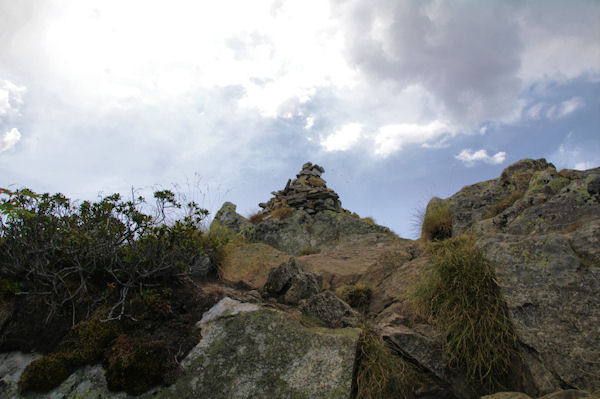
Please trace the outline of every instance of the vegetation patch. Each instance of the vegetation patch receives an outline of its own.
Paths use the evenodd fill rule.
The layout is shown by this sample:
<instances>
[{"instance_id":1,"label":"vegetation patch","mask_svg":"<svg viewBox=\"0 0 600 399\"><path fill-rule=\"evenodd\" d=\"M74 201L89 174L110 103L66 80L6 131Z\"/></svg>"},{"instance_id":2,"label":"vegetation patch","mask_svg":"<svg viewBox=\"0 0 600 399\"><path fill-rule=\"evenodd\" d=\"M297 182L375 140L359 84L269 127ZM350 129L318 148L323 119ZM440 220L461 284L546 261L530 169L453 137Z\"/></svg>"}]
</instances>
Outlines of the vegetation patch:
<instances>
[{"instance_id":1,"label":"vegetation patch","mask_svg":"<svg viewBox=\"0 0 600 399\"><path fill-rule=\"evenodd\" d=\"M253 224L255 224L259 223L263 221L267 215L261 211L258 211L248 216L248 220Z\"/></svg>"},{"instance_id":2,"label":"vegetation patch","mask_svg":"<svg viewBox=\"0 0 600 399\"><path fill-rule=\"evenodd\" d=\"M423 220L421 232L421 237L422 237L429 241L440 241L448 238L452 236L452 217L449 208L448 201L445 201L438 198L433 198L428 205Z\"/></svg>"},{"instance_id":3,"label":"vegetation patch","mask_svg":"<svg viewBox=\"0 0 600 399\"><path fill-rule=\"evenodd\" d=\"M371 287L360 285L347 285L340 287L337 291L338 295L346 302L352 307L359 310L364 311L368 308L372 297L373 291Z\"/></svg>"},{"instance_id":4,"label":"vegetation patch","mask_svg":"<svg viewBox=\"0 0 600 399\"><path fill-rule=\"evenodd\" d=\"M495 274L492 267L485 258L483 252L474 245L474 238L469 236L459 236L430 246L434 270L416 290L415 295L419 310L442 330L445 341L445 359L448 366L453 369L463 369L472 388L481 394L509 390L511 369L518 360L517 341L502 294L495 281Z\"/></svg>"},{"instance_id":5,"label":"vegetation patch","mask_svg":"<svg viewBox=\"0 0 600 399\"><path fill-rule=\"evenodd\" d=\"M511 194L511 195L500 201L490 206L486 214L483 219L488 219L497 215L501 213L507 209L511 206L519 199L523 196L523 192L517 189L515 189Z\"/></svg>"},{"instance_id":6,"label":"vegetation patch","mask_svg":"<svg viewBox=\"0 0 600 399\"><path fill-rule=\"evenodd\" d=\"M415 392L423 378L424 373L413 364L394 353L386 344L383 338L367 327L363 327L361 338L359 343L358 364L356 375L356 399L405 398L413 397Z\"/></svg>"},{"instance_id":7,"label":"vegetation patch","mask_svg":"<svg viewBox=\"0 0 600 399\"><path fill-rule=\"evenodd\" d=\"M287 206L283 206L285 207L280 207L275 209L270 212L270 217L277 220L281 220L285 219L289 217L294 213L295 209L291 207Z\"/></svg>"}]
</instances>

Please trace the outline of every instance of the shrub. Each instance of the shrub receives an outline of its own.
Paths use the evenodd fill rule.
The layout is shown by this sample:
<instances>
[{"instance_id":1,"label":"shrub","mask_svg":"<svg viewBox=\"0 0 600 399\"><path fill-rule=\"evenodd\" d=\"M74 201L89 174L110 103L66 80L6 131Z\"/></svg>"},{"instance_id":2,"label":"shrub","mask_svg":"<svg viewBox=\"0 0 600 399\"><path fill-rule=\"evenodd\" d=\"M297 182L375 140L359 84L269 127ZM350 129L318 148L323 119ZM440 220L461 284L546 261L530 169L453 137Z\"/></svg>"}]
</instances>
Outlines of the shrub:
<instances>
[{"instance_id":1,"label":"shrub","mask_svg":"<svg viewBox=\"0 0 600 399\"><path fill-rule=\"evenodd\" d=\"M448 202L434 197L427 206L423 221L421 232L422 237L429 241L436 241L443 240L452 236L452 219L449 207Z\"/></svg>"},{"instance_id":2,"label":"shrub","mask_svg":"<svg viewBox=\"0 0 600 399\"><path fill-rule=\"evenodd\" d=\"M289 217L294 213L295 209L291 207L287 206L283 207L277 208L270 212L270 217L274 219L281 220L285 219Z\"/></svg>"},{"instance_id":3,"label":"shrub","mask_svg":"<svg viewBox=\"0 0 600 399\"><path fill-rule=\"evenodd\" d=\"M361 338L359 343L358 364L356 375L356 399L402 398L411 397L422 379L422 373L415 365L396 355L387 347L382 337L376 334L367 327L363 327Z\"/></svg>"},{"instance_id":4,"label":"shrub","mask_svg":"<svg viewBox=\"0 0 600 399\"><path fill-rule=\"evenodd\" d=\"M361 220L368 223L372 225L375 225L375 220L371 217L364 217L359 219Z\"/></svg>"},{"instance_id":5,"label":"shrub","mask_svg":"<svg viewBox=\"0 0 600 399\"><path fill-rule=\"evenodd\" d=\"M362 310L366 310L369 306L372 295L372 288L364 286L358 285L347 285L340 288L338 292L341 298L351 306L358 309Z\"/></svg>"},{"instance_id":6,"label":"shrub","mask_svg":"<svg viewBox=\"0 0 600 399\"><path fill-rule=\"evenodd\" d=\"M36 194L26 189L13 192L4 189L0 194L0 212L3 216L0 232L0 280L12 282L9 288L18 285L21 295L36 295L44 298L48 305L49 316L61 308L71 308L83 298L97 296L106 290L107 284L114 284L120 295L108 315L108 319L124 317L126 301L129 291L141 290L146 286L160 283L183 273L201 257L211 251L210 242L203 238L200 223L207 213L194 203L186 204L186 216L170 224L164 224L167 210L183 207L175 199L173 193L167 190L154 192L157 203L157 216L153 217L139 210L145 199L140 197L130 201L123 201L119 194L110 195L94 203L86 201L77 206L63 195Z\"/></svg>"},{"instance_id":7,"label":"shrub","mask_svg":"<svg viewBox=\"0 0 600 399\"><path fill-rule=\"evenodd\" d=\"M472 387L480 393L490 393L505 390L511 369L517 356L517 341L502 294L496 283L493 268L485 258L483 252L474 245L474 238L467 236L460 236L438 243L432 244L431 249L434 271L415 292L418 308L442 330L445 341L444 353L447 364L450 368L459 368L465 370L467 378Z\"/></svg>"}]
</instances>

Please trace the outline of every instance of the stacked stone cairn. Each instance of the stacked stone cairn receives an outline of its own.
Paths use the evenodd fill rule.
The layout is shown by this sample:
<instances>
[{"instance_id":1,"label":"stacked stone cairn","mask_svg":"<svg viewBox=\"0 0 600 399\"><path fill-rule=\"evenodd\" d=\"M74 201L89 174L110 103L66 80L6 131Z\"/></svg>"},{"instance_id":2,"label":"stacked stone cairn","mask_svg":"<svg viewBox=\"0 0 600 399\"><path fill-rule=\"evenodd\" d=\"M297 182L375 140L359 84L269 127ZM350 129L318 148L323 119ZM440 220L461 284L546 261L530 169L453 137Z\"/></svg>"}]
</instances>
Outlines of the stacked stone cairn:
<instances>
[{"instance_id":1,"label":"stacked stone cairn","mask_svg":"<svg viewBox=\"0 0 600 399\"><path fill-rule=\"evenodd\" d=\"M321 166L307 162L302 166L302 170L293 181L290 179L283 190L270 193L275 196L266 203L260 203L259 206L263 209L261 214L270 214L274 209L289 207L304 211L311 215L313 215L320 211L327 210L338 212L342 212L341 204L338 194L326 187L326 182L320 177L324 170Z\"/></svg>"}]
</instances>

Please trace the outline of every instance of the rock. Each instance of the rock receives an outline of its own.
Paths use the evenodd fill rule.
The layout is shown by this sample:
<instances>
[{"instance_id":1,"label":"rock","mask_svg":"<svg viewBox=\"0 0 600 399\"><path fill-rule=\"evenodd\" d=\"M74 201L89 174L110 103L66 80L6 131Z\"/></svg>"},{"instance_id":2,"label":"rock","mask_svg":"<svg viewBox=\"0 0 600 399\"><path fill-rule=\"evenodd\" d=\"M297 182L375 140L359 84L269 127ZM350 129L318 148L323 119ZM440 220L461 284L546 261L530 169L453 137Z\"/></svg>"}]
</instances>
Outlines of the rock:
<instances>
[{"instance_id":1,"label":"rock","mask_svg":"<svg viewBox=\"0 0 600 399\"><path fill-rule=\"evenodd\" d=\"M269 273L268 279L264 286L264 291L267 296L274 297L285 303L294 305L298 304L300 300L309 298L320 291L321 283L318 277L313 273L307 272L300 267L296 262L295 258L291 258L277 267L271 269Z\"/></svg>"},{"instance_id":2,"label":"rock","mask_svg":"<svg viewBox=\"0 0 600 399\"><path fill-rule=\"evenodd\" d=\"M236 213L236 205L230 202L225 202L216 214L211 224L210 229L211 232L221 229L225 228L237 233L241 230L246 226L250 225L249 221L240 215Z\"/></svg>"},{"instance_id":3,"label":"rock","mask_svg":"<svg viewBox=\"0 0 600 399\"><path fill-rule=\"evenodd\" d=\"M594 396L586 392L572 389L568 389L570 390L565 390L546 395L538 399L594 399Z\"/></svg>"},{"instance_id":4,"label":"rock","mask_svg":"<svg viewBox=\"0 0 600 399\"><path fill-rule=\"evenodd\" d=\"M311 297L304 303L300 307L301 311L306 315L319 319L326 327L333 328L337 328L349 326L356 326L357 322L354 312L349 305L330 291L324 291Z\"/></svg>"},{"instance_id":5,"label":"rock","mask_svg":"<svg viewBox=\"0 0 600 399\"><path fill-rule=\"evenodd\" d=\"M600 290L600 268L583 265L566 237L558 234L550 234L524 237L505 234L488 234L479 239L479 244L496 267L497 280L503 291L519 341L523 344L523 355L539 391L543 394L555 391L565 384L594 391L600 388L600 381L595 376L600 375L600 365L595 359L600 359L600 346L598 342L598 331L600 324L600 298L597 294Z\"/></svg>"},{"instance_id":6,"label":"rock","mask_svg":"<svg viewBox=\"0 0 600 399\"><path fill-rule=\"evenodd\" d=\"M315 250L325 247L330 247L357 235L376 233L391 233L388 228L369 223L351 215L327 210L321 211L312 216L303 210L297 210L289 217L282 220L268 219L254 225L247 226L241 233L249 240L255 242L262 242L289 254L298 254L304 250L310 249Z\"/></svg>"},{"instance_id":7,"label":"rock","mask_svg":"<svg viewBox=\"0 0 600 399\"><path fill-rule=\"evenodd\" d=\"M531 399L531 397L523 393L517 392L502 392L500 393L494 393L496 394L482 396L481 399Z\"/></svg>"},{"instance_id":8,"label":"rock","mask_svg":"<svg viewBox=\"0 0 600 399\"><path fill-rule=\"evenodd\" d=\"M204 324L216 319L226 316L231 316L246 312L250 312L259 310L259 306L251 303L241 303L241 302L228 297L224 297L216 304L213 307L203 314L202 319L196 324L199 328Z\"/></svg>"},{"instance_id":9,"label":"rock","mask_svg":"<svg viewBox=\"0 0 600 399\"><path fill-rule=\"evenodd\" d=\"M182 363L184 374L173 386L158 393L155 398L178 398L182 399L203 397L215 399L224 398L350 398L354 358L360 330L350 328L338 330L309 329L282 313L265 309L257 311L219 318L202 325L202 339Z\"/></svg>"},{"instance_id":10,"label":"rock","mask_svg":"<svg viewBox=\"0 0 600 399\"><path fill-rule=\"evenodd\" d=\"M26 367L33 361L42 356L41 354L31 353L26 354L21 352L10 352L6 353L0 353L0 399L16 398L18 393L18 383L21 376Z\"/></svg>"},{"instance_id":11,"label":"rock","mask_svg":"<svg viewBox=\"0 0 600 399\"><path fill-rule=\"evenodd\" d=\"M192 276L205 277L209 275L214 272L215 266L208 255L203 255L205 256L198 257L195 261L190 267L189 272Z\"/></svg>"},{"instance_id":12,"label":"rock","mask_svg":"<svg viewBox=\"0 0 600 399\"><path fill-rule=\"evenodd\" d=\"M279 265L283 262L288 260L290 255L277 250L270 246L262 243L255 243L246 245L227 244L222 250L223 256L220 262L219 270L221 278L226 281L234 283L242 283L256 289L262 288L267 280L270 269Z\"/></svg>"}]
</instances>

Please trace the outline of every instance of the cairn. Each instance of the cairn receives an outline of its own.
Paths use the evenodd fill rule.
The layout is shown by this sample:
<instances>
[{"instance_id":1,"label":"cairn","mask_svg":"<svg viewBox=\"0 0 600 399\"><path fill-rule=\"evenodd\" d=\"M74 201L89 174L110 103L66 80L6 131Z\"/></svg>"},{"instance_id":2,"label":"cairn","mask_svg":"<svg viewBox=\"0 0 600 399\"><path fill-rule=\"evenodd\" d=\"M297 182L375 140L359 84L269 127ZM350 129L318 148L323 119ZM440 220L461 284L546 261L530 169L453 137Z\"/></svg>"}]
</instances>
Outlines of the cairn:
<instances>
[{"instance_id":1,"label":"cairn","mask_svg":"<svg viewBox=\"0 0 600 399\"><path fill-rule=\"evenodd\" d=\"M302 167L302 169L293 181L290 179L283 190L276 191L271 193L274 197L270 199L267 203L260 203L259 206L263 208L262 213L267 214L276 209L288 207L303 210L312 215L323 210L329 210L337 212L342 212L341 203L337 194L333 190L326 187L326 182L320 177L324 170L321 166L307 162Z\"/></svg>"}]
</instances>

